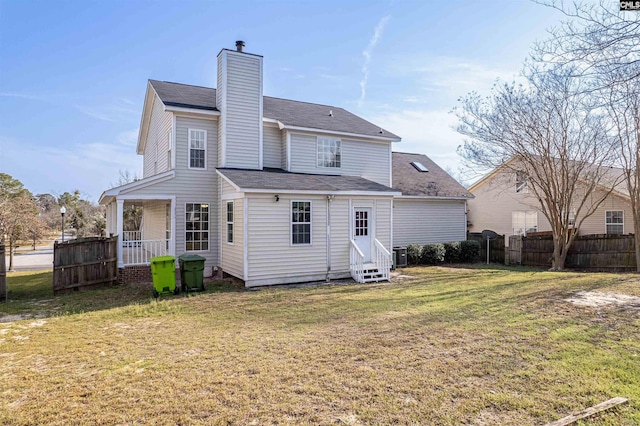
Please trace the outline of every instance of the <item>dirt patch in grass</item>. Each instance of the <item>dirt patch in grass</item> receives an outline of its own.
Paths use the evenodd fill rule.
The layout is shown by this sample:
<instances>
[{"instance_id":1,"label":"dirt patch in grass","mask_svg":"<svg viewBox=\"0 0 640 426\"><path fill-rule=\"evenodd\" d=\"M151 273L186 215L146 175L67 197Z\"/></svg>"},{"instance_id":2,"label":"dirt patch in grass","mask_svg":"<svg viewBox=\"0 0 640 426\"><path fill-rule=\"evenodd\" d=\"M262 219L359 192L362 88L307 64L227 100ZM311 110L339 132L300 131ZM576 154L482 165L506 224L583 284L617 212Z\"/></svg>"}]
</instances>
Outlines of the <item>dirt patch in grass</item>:
<instances>
[{"instance_id":1,"label":"dirt patch in grass","mask_svg":"<svg viewBox=\"0 0 640 426\"><path fill-rule=\"evenodd\" d=\"M640 310L640 297L623 294L595 291L579 291L572 297L565 299L566 301L579 306L600 307L612 305L633 309Z\"/></svg>"}]
</instances>

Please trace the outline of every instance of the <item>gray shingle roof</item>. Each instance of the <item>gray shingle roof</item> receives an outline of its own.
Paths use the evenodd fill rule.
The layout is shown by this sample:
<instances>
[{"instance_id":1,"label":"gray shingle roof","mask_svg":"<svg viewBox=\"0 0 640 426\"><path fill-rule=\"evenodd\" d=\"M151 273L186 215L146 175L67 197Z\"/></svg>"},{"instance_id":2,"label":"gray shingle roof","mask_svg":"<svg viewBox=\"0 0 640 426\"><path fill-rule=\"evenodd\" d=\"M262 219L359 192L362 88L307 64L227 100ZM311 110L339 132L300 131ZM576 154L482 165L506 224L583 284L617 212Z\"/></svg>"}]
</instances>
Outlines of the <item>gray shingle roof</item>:
<instances>
[{"instance_id":1,"label":"gray shingle roof","mask_svg":"<svg viewBox=\"0 0 640 426\"><path fill-rule=\"evenodd\" d=\"M458 197L473 198L472 194L428 157L422 154L403 153L399 152L392 152L393 182L393 188L402 191L402 195L411 196L425 196ZM410 163L419 162L428 168L428 172L420 172Z\"/></svg>"},{"instance_id":2,"label":"gray shingle roof","mask_svg":"<svg viewBox=\"0 0 640 426\"><path fill-rule=\"evenodd\" d=\"M383 137L395 139L401 139L396 135L383 129L340 107L263 96L263 114L265 118L278 120L287 126L304 127L316 129L359 134L370 136ZM216 100L216 89L154 80L149 80L164 105L217 111ZM328 114L332 111L332 117Z\"/></svg>"},{"instance_id":3,"label":"gray shingle roof","mask_svg":"<svg viewBox=\"0 0 640 426\"><path fill-rule=\"evenodd\" d=\"M336 192L344 191L349 192L357 191L378 192L397 192L391 188L357 176L322 175L287 172L281 169L266 168L262 170L257 170L218 168L218 172L242 189L275 190L317 191Z\"/></svg>"}]
</instances>

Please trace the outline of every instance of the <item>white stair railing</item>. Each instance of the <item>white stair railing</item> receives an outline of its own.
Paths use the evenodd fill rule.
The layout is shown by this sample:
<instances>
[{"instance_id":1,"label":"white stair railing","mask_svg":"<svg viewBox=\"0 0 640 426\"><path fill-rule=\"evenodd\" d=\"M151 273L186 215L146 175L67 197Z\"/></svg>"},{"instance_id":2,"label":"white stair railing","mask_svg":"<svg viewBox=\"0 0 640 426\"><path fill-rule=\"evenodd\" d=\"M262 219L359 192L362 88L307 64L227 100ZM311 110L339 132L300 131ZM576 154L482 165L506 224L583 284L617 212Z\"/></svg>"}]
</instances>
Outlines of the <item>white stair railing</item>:
<instances>
[{"instance_id":1,"label":"white stair railing","mask_svg":"<svg viewBox=\"0 0 640 426\"><path fill-rule=\"evenodd\" d=\"M382 244L379 240L375 239L375 245L376 265L379 272L384 280L390 281L391 258L391 254Z\"/></svg>"},{"instance_id":2,"label":"white stair railing","mask_svg":"<svg viewBox=\"0 0 640 426\"><path fill-rule=\"evenodd\" d=\"M353 239L350 239L350 272L352 277L355 281L360 283L364 283L364 255L357 245Z\"/></svg>"}]
</instances>

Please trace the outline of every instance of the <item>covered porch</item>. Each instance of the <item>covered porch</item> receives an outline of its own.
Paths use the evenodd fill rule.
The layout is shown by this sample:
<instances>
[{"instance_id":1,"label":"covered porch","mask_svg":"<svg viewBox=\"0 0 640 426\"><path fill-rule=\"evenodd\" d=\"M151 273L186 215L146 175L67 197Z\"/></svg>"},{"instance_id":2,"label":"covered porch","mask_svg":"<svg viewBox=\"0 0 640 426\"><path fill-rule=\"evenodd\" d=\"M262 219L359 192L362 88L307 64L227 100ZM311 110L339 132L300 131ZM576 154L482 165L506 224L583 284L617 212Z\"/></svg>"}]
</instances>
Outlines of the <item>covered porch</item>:
<instances>
[{"instance_id":1,"label":"covered porch","mask_svg":"<svg viewBox=\"0 0 640 426\"><path fill-rule=\"evenodd\" d=\"M106 206L106 231L108 235L118 236L117 264L119 268L134 266L149 265L151 258L158 256L175 255L175 196L158 194L143 194L142 186L149 186L145 179L105 191L100 198L100 203Z\"/></svg>"}]
</instances>

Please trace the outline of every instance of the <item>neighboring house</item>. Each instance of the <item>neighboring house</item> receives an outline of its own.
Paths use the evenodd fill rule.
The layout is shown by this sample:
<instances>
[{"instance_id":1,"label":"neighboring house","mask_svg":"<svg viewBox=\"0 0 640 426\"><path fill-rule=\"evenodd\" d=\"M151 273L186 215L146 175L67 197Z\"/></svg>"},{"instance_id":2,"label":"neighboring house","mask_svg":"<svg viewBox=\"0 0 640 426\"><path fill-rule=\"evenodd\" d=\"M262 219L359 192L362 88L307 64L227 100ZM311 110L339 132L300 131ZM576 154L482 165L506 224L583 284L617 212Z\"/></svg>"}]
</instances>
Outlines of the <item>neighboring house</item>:
<instances>
[{"instance_id":1,"label":"neighboring house","mask_svg":"<svg viewBox=\"0 0 640 426\"><path fill-rule=\"evenodd\" d=\"M526 235L526 233L551 231L550 224L543 214L539 202L529 190L529 183L524 175L517 173L496 169L472 185L469 189L476 198L469 201L469 231L474 232L480 232L486 228L505 235L506 244L510 235ZM607 197L594 214L584 220L579 230L579 235L600 234L626 234L634 230L629 194L620 184ZM622 170L611 168L610 175L613 181L618 178ZM600 197L611 188L600 187ZM570 212L570 224L573 219L574 212Z\"/></svg>"},{"instance_id":2,"label":"neighboring house","mask_svg":"<svg viewBox=\"0 0 640 426\"><path fill-rule=\"evenodd\" d=\"M402 192L402 195L394 198L393 221L393 246L405 246L412 243L424 244L431 243L440 243L465 240L467 228L467 201L473 198L472 194L429 158L425 155L397 152L393 152L393 187Z\"/></svg>"},{"instance_id":3,"label":"neighboring house","mask_svg":"<svg viewBox=\"0 0 640 426\"><path fill-rule=\"evenodd\" d=\"M104 192L99 200L107 209L107 232L119 236L118 264L121 282L150 280L149 258L156 255L194 253L205 257L205 276L221 271L243 280L247 287L350 277L360 282L389 279L391 255L394 239L394 197L399 197L400 213L410 204L440 208L433 195L449 194L450 183L442 184L445 192L432 193L430 183L441 171L425 157L418 156L432 170L423 176L408 176L400 170L398 187L392 175L392 143L401 140L398 136L341 108L263 96L262 56L243 52L243 43L237 43L238 50L221 49L217 59L217 89L152 80L148 82L136 152L143 156L143 179ZM144 207L141 230L123 231L124 209L134 205ZM461 226L445 240L464 239L462 199L453 199L458 206L438 211L456 216L455 221ZM427 214L428 207L418 207L416 214L399 213L414 225L417 215ZM422 187L414 192L410 188L411 181ZM394 166L397 157L412 154L394 154Z\"/></svg>"}]
</instances>

